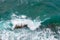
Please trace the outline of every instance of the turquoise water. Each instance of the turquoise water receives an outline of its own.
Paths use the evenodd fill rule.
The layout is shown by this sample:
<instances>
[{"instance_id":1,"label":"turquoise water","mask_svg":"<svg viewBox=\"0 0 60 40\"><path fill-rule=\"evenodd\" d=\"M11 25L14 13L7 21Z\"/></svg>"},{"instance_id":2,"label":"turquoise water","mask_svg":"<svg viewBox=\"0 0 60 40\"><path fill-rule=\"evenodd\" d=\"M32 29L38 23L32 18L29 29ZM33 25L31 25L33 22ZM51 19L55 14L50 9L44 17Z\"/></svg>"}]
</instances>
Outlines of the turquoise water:
<instances>
[{"instance_id":1,"label":"turquoise water","mask_svg":"<svg viewBox=\"0 0 60 40\"><path fill-rule=\"evenodd\" d=\"M44 25L45 28L46 26L49 27L49 26L46 25L49 25L54 23L54 24L57 24L60 25L60 1L59 0L0 0L0 21L3 21L3 22L0 22L0 28L1 30L10 30L10 31L14 32L14 31L12 31L11 29L8 29L13 26L11 26L8 23L6 23L7 22L7 20L11 20L11 16L12 14L16 14L17 16L20 16L20 15L26 15L32 19L33 21L35 18L39 16L39 19L38 20L41 20L43 22L41 24ZM31 32L27 37L28 37L28 39L25 39L25 40L35 40L35 39L31 39L32 38L31 33L33 36L36 35L36 33L38 33L37 30L32 32L32 33L31 30L28 29L28 28L25 29L24 27L23 30L27 30L22 32L23 33L22 35L24 34L24 32L27 32L28 35L28 32ZM4 27L7 27L7 29L4 28ZM36 39L36 40L40 40L40 39ZM16 33L18 32L19 33L18 30L17 31ZM30 34L31 38L29 37ZM6 34L8 31L6 31ZM23 37L22 40L24 40ZM11 32L9 32L11 34ZM43 40L43 38L41 40ZM13 38L12 40L14 40ZM44 40L46 40L45 38ZM49 40L48 38L47 40ZM53 40L52 38L51 40ZM37 29L40 30L40 29ZM58 29L56 28L56 29ZM21 31L22 29L20 31ZM35 32L35 34L34 33ZM5 24L5 25L4 25ZM7 26L8 25L8 26ZM10 27L9 26L10 26ZM59 26L58 26L59 27ZM53 27L52 28L53 28ZM39 31L40 32L40 31ZM3 33L3 32L2 32ZM15 35L15 34L14 34ZM34 35L33 35L34 34ZM43 34L42 35L43 35ZM50 34L49 34L50 35ZM40 36L39 36L40 37ZM46 37L46 36L45 36ZM50 37L49 37L50 38ZM30 39L29 38L30 38ZM11 40L11 39L10 39ZM17 40L17 39L16 39Z\"/></svg>"},{"instance_id":2,"label":"turquoise water","mask_svg":"<svg viewBox=\"0 0 60 40\"><path fill-rule=\"evenodd\" d=\"M44 0L25 0L24 2L23 0L13 0L13 1L12 0L5 0L3 1L1 0L1 3L0 3L0 17L3 18L6 20L10 19L10 17L7 17L7 15L10 16L13 13L17 14L17 15L22 15L24 14L30 17L32 17L32 19L36 18L37 16L40 16L40 19L44 21L44 19L49 18L56 21L57 20L58 21L60 20L60 8L59 8L59 0L54 1L54 0L46 0L45 2ZM55 19L57 19L55 20ZM6 17L6 18L5 18ZM53 17L53 18L52 17Z\"/></svg>"}]
</instances>

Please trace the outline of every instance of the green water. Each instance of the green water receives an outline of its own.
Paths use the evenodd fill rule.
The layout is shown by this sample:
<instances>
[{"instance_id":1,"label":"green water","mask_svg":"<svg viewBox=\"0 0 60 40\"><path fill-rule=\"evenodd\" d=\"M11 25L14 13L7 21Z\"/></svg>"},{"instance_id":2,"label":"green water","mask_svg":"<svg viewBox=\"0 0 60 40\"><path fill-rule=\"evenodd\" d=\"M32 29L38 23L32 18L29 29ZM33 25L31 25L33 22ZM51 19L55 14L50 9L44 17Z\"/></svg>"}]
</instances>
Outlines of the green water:
<instances>
[{"instance_id":1,"label":"green water","mask_svg":"<svg viewBox=\"0 0 60 40\"><path fill-rule=\"evenodd\" d=\"M9 27L10 25L9 25L6 23L6 21L11 19L11 16L12 14L15 14L19 16L19 15L27 15L28 17L32 18L32 20L35 19L36 17L41 16L39 18L41 21L44 21L40 24L45 25L44 27L46 27L46 25L52 24L55 23L55 24L59 24L60 25L60 0L0 0L0 28L2 30L2 34L6 35L6 34L4 34L4 31L3 31L4 27ZM36 39L36 40L42 40L44 38L44 40L46 40L46 38L47 36L41 36L46 34L46 35L50 36L48 38L52 37L51 33L49 31L47 31L45 29L44 30L40 30L40 28L37 29L38 30L32 31L27 28L23 28L18 30L13 30L12 32L11 29L8 28L4 30L6 31L6 33L8 33L10 35L11 38L14 38L15 40L17 39L15 38L16 36L15 35L18 35L19 36L21 34L22 36L23 34L27 34L25 36L22 37L25 37L26 36L26 40L35 40L35 39L33 39L33 36L34 36L34 38L35 38L35 36L38 38L39 36L41 39ZM52 27L53 30L55 30L55 33L57 30L55 30L55 27ZM24 38L21 38L21 40L24 40ZM4 39L5 37L4 37L3 40L6 40ZM4 21L1 23L1 21ZM13 40L13 39L10 39L10 40ZM4 23L5 25L3 25ZM44 30L46 31L44 32ZM11 34L13 34L12 36ZM53 40L52 38L51 40ZM42 33L45 33L45 34ZM33 35L33 36L30 35ZM58 39L60 40L59 38ZM3 27L3 26L5 26ZM15 31L17 31L15 32ZM45 32L47 32L45 33ZM20 34L18 35L18 34ZM36 34L38 34L36 35ZM38 35L40 35L38 36ZM43 27L42 28L43 28ZM57 28L56 28L57 29ZM48 29L47 30L48 30ZM24 31L23 30L24 30ZM0 31L1 32L1 31ZM42 31L42 32L41 31ZM8 33L9 32L9 33ZM41 32L41 33L40 32ZM10 33L10 34L9 33ZM47 33L47 34L46 33ZM42 34L42 35L41 34ZM26 36L27 35L27 36ZM50 35L51 35L51 36ZM60 37L60 36L59 36ZM31 38L30 38L31 37ZM48 39L49 40L49 39Z\"/></svg>"},{"instance_id":2,"label":"green water","mask_svg":"<svg viewBox=\"0 0 60 40\"><path fill-rule=\"evenodd\" d=\"M23 15L23 14L28 16L31 17L33 18L31 19L37 18L35 17L40 16L40 20L44 21L42 24L45 24L54 22L57 23L55 22L60 23L59 19L60 21L60 4L59 6L60 2L59 0L21 0L23 1L19 0L7 0L3 1L1 0L0 5L0 18L3 18L3 20L6 20L10 19L11 14L15 13L15 14L19 15ZM43 20L47 18L51 18L50 19L46 21Z\"/></svg>"}]
</instances>

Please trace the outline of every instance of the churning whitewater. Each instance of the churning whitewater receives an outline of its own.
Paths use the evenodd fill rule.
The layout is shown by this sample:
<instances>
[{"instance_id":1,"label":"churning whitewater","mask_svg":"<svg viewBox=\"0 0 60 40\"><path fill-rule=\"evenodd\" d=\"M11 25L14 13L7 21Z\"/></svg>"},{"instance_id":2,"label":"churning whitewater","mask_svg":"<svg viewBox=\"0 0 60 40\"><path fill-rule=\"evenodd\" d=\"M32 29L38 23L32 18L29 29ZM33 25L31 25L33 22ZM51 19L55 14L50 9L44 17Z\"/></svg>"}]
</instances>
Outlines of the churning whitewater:
<instances>
[{"instance_id":1,"label":"churning whitewater","mask_svg":"<svg viewBox=\"0 0 60 40\"><path fill-rule=\"evenodd\" d=\"M17 16L16 14L12 14L11 16L11 20L3 21L5 20L0 21L0 39L3 40L59 40L53 36L56 36L52 34L55 32L53 32L48 28L42 30L40 29L41 23L42 22L38 20L38 17L35 18L37 19L31 20L33 19L26 16L27 15L23 15ZM15 29L16 25L20 26L19 27L23 26L23 28ZM27 25L27 27L24 27L24 25Z\"/></svg>"},{"instance_id":2,"label":"churning whitewater","mask_svg":"<svg viewBox=\"0 0 60 40\"><path fill-rule=\"evenodd\" d=\"M27 26L30 30L34 30L40 26L41 25L41 21L33 20L32 20L29 18L26 17L28 16L22 15L18 18L20 19L12 19L11 22L13 25L12 29L14 29L16 25L17 25L21 26L22 24L22 26L27 25ZM17 16L14 14L13 14L13 15Z\"/></svg>"}]
</instances>

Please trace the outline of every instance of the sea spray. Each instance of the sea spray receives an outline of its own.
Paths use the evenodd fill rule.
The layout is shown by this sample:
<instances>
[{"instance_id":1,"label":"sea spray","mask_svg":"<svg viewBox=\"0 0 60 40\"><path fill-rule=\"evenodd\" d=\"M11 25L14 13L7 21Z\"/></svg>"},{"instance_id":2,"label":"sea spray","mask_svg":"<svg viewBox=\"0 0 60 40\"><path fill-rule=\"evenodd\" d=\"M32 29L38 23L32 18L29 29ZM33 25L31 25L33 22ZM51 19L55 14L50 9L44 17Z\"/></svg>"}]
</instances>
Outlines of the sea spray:
<instances>
[{"instance_id":1,"label":"sea spray","mask_svg":"<svg viewBox=\"0 0 60 40\"><path fill-rule=\"evenodd\" d=\"M0 22L0 28L3 27L4 30L2 30L0 31L1 33L0 33L0 37L2 40L59 40L57 38L54 38L55 35L53 35L54 32L51 31L49 28L43 29L43 30L40 30L39 26L41 21L37 20L37 19L40 19L38 18L36 19L36 20L34 19L34 20L30 19L29 17L26 16L23 16L21 15L21 16L18 16L14 14L13 16L11 15L11 20L4 21L3 20ZM13 30L12 29L15 24L17 23L19 24L21 22L22 23L22 22L25 22L23 24L27 22L22 20L28 20L28 22L32 21L34 25L35 25L32 29L28 29L30 27L30 24L29 27L27 26L28 28L20 28L20 29L16 29L16 30L13 29ZM33 29L35 27L39 29L37 30L34 29L36 31L33 31ZM38 27L36 27L37 25ZM6 29L8 29L7 31ZM11 29L10 31L9 29ZM11 26L12 23L12 26ZM15 23L15 22L17 22ZM22 17L21 16L22 16ZM21 21L22 21L22 22ZM28 23L29 24L29 23ZM12 31L11 30L12 30ZM39 31L38 31L39 30Z\"/></svg>"},{"instance_id":2,"label":"sea spray","mask_svg":"<svg viewBox=\"0 0 60 40\"><path fill-rule=\"evenodd\" d=\"M27 25L27 26L30 30L34 30L38 28L41 24L41 21L37 21L37 17L36 20L32 20L29 18L26 17L28 16L22 15L17 18L11 20L11 22L13 25L12 29L14 29L16 25L20 25L19 26L23 25ZM17 17L14 13L12 16Z\"/></svg>"}]
</instances>

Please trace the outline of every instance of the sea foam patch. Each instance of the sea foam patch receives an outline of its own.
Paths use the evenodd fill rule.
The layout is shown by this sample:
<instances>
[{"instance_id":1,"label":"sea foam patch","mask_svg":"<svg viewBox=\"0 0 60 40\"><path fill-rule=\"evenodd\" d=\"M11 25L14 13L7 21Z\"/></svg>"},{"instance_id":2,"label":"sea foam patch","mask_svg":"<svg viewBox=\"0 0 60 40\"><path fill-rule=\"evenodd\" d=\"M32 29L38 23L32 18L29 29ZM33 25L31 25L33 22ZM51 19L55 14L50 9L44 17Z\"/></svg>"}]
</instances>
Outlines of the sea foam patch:
<instances>
[{"instance_id":1,"label":"sea foam patch","mask_svg":"<svg viewBox=\"0 0 60 40\"><path fill-rule=\"evenodd\" d=\"M27 25L27 26L30 30L34 30L38 28L41 24L41 21L33 20L29 18L28 19L26 15L24 15L18 16L14 14L11 16L13 17L11 21L11 22L13 25L12 29L14 29L16 25L22 26ZM17 17L17 18L16 19L16 17Z\"/></svg>"},{"instance_id":2,"label":"sea foam patch","mask_svg":"<svg viewBox=\"0 0 60 40\"><path fill-rule=\"evenodd\" d=\"M33 30L34 27L38 28L38 30L37 31L35 30L35 31L32 31L24 28L20 30L19 28L18 30L13 30L12 32L11 30L0 30L0 40L59 40L59 38L55 38L56 35L54 34L53 33L50 28L47 28L42 30L40 30L40 28L38 28L40 24L41 25L41 21L37 20L38 17L36 19L32 20L30 18L27 18L27 16L24 15L23 16L21 15L21 16L18 16L14 14L11 17L13 19L5 21L2 20L2 21L0 21L0 28L3 28L4 29L4 28L7 28L8 29L8 26L9 28L12 27L12 26L10 26L10 23L12 23L13 24L13 29L14 29L14 25L18 24L18 25L21 25L18 23L29 24L29 26L28 27L31 27L30 29L32 29ZM32 22L31 26L30 25L29 23ZM32 24L34 24L32 28ZM60 35L58 35L60 37ZM19 31L17 32L17 31ZM22 17L21 17L22 16ZM4 28L3 27L4 27ZM39 31L38 31L39 30ZM60 32L60 31L59 32Z\"/></svg>"}]
</instances>

